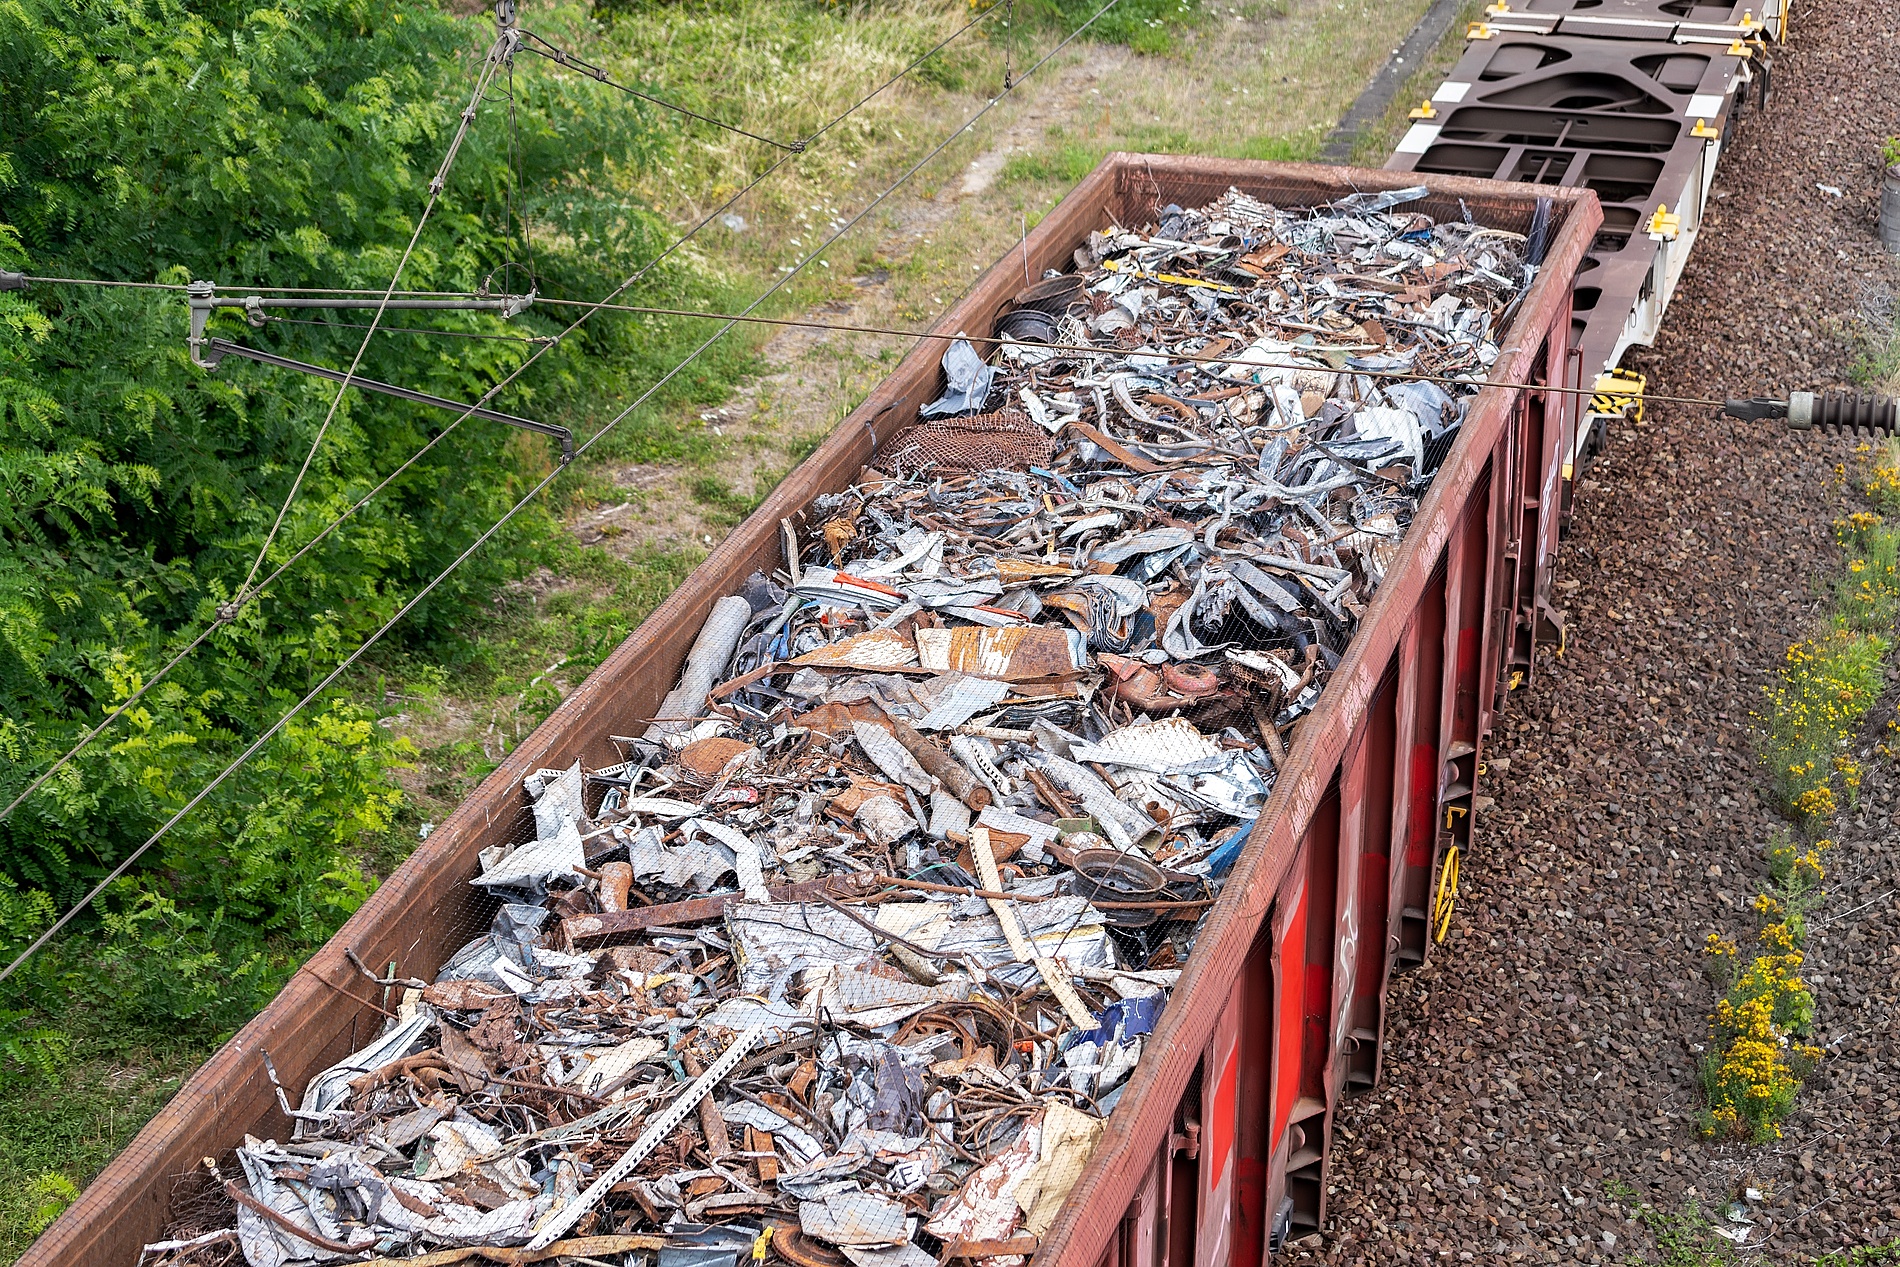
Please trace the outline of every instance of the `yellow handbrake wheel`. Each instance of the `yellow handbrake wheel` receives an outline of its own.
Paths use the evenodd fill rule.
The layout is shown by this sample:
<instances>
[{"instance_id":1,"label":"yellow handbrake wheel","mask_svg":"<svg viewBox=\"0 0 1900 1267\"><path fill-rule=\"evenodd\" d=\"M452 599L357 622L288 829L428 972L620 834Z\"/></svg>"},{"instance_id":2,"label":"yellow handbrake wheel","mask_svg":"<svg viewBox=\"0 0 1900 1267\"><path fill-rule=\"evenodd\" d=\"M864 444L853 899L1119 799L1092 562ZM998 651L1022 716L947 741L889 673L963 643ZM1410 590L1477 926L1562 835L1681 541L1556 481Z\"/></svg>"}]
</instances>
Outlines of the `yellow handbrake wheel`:
<instances>
[{"instance_id":1,"label":"yellow handbrake wheel","mask_svg":"<svg viewBox=\"0 0 1900 1267\"><path fill-rule=\"evenodd\" d=\"M1455 843L1446 847L1433 906L1433 932L1435 941L1441 943L1446 939L1454 910L1458 890L1459 848Z\"/></svg>"}]
</instances>

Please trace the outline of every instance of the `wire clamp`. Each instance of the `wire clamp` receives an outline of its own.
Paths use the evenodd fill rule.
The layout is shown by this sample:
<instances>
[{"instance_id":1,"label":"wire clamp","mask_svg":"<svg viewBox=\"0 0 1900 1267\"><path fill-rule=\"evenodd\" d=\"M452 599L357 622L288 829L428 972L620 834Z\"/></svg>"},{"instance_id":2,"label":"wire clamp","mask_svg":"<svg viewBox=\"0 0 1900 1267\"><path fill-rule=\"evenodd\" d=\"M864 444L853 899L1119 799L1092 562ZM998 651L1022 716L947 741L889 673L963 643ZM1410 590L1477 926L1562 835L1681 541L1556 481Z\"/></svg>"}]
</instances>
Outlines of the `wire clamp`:
<instances>
[{"instance_id":1,"label":"wire clamp","mask_svg":"<svg viewBox=\"0 0 1900 1267\"><path fill-rule=\"evenodd\" d=\"M216 371L221 356L214 352L207 356L205 330L209 317L217 305L214 283L207 281L191 281L186 288L187 301L190 313L188 344L190 358L193 364L208 371Z\"/></svg>"}]
</instances>

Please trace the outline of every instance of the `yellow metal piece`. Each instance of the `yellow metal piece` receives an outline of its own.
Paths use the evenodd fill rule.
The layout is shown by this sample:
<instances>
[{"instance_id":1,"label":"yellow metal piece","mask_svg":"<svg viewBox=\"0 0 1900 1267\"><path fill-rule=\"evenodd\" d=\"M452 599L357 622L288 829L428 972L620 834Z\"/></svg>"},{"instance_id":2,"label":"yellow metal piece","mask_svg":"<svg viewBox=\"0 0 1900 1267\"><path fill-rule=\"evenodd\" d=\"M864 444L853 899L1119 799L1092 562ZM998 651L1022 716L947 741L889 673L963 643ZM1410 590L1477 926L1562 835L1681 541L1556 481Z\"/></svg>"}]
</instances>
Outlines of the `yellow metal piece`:
<instances>
[{"instance_id":1,"label":"yellow metal piece","mask_svg":"<svg viewBox=\"0 0 1900 1267\"><path fill-rule=\"evenodd\" d=\"M1125 270L1138 277L1154 279L1168 284L1209 289L1219 292L1233 294L1243 293L1239 287L1221 283L1167 273L1150 273L1142 271L1138 266L1130 266ZM1124 272L1123 260L1105 260L1102 266L1110 272Z\"/></svg>"},{"instance_id":2,"label":"yellow metal piece","mask_svg":"<svg viewBox=\"0 0 1900 1267\"><path fill-rule=\"evenodd\" d=\"M1454 911L1458 889L1459 867L1459 848L1455 843L1447 846L1439 877L1432 913L1434 941L1441 944L1446 938Z\"/></svg>"},{"instance_id":3,"label":"yellow metal piece","mask_svg":"<svg viewBox=\"0 0 1900 1267\"><path fill-rule=\"evenodd\" d=\"M1721 136L1719 128L1711 127L1705 119L1698 119L1690 134L1698 139L1713 140Z\"/></svg>"},{"instance_id":4,"label":"yellow metal piece","mask_svg":"<svg viewBox=\"0 0 1900 1267\"><path fill-rule=\"evenodd\" d=\"M1728 47L1727 51L1728 55L1742 58L1746 60L1753 56L1754 49L1750 43L1742 39L1735 39Z\"/></svg>"},{"instance_id":5,"label":"yellow metal piece","mask_svg":"<svg viewBox=\"0 0 1900 1267\"><path fill-rule=\"evenodd\" d=\"M1431 119L1437 117L1437 112L1430 99L1425 99L1420 106L1411 110L1408 116L1412 120Z\"/></svg>"},{"instance_id":6,"label":"yellow metal piece","mask_svg":"<svg viewBox=\"0 0 1900 1267\"><path fill-rule=\"evenodd\" d=\"M1495 29L1482 22L1468 24L1466 35L1467 40L1488 40L1496 35Z\"/></svg>"},{"instance_id":7,"label":"yellow metal piece","mask_svg":"<svg viewBox=\"0 0 1900 1267\"><path fill-rule=\"evenodd\" d=\"M1446 820L1445 827L1448 832L1452 828L1455 816L1467 816L1470 812L1465 806L1449 805L1446 808Z\"/></svg>"},{"instance_id":8,"label":"yellow metal piece","mask_svg":"<svg viewBox=\"0 0 1900 1267\"><path fill-rule=\"evenodd\" d=\"M1679 236L1681 225L1680 214L1669 212L1666 203L1659 203L1657 210L1651 215L1647 228L1648 235L1653 239L1670 242Z\"/></svg>"},{"instance_id":9,"label":"yellow metal piece","mask_svg":"<svg viewBox=\"0 0 1900 1267\"><path fill-rule=\"evenodd\" d=\"M1590 411L1601 414L1620 414L1637 424L1643 421L1646 377L1626 370L1616 369L1599 376L1594 385Z\"/></svg>"},{"instance_id":10,"label":"yellow metal piece","mask_svg":"<svg viewBox=\"0 0 1900 1267\"><path fill-rule=\"evenodd\" d=\"M1520 670L1515 670L1512 674L1507 690L1514 691L1520 688L1524 680L1524 673Z\"/></svg>"},{"instance_id":11,"label":"yellow metal piece","mask_svg":"<svg viewBox=\"0 0 1900 1267\"><path fill-rule=\"evenodd\" d=\"M751 1260L755 1262L765 1262L775 1228L772 1224L767 1224L753 1244L751 1254Z\"/></svg>"}]
</instances>

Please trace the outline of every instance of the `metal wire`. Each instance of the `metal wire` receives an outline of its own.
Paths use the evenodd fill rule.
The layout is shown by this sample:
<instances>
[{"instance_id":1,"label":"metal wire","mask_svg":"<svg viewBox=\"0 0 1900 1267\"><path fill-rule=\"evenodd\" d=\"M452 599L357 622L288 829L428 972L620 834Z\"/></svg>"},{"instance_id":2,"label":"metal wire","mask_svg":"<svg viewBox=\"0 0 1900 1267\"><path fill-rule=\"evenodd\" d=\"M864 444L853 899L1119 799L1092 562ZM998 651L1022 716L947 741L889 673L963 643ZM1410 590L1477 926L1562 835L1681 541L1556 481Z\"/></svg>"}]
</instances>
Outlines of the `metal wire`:
<instances>
[{"instance_id":1,"label":"metal wire","mask_svg":"<svg viewBox=\"0 0 1900 1267\"><path fill-rule=\"evenodd\" d=\"M8 978L32 955L97 898L284 727L327 690L377 642L546 489L571 464L561 464L546 475L294 705L278 719L81 899L38 935L0 973L0 982ZM771 298L947 148L979 122L1014 90L1014 86L988 101L827 238L756 297L743 313L729 320L576 449L576 458L587 452L705 352L746 314ZM1026 70L1016 82L1019 86L1121 1L1107 0L1088 18Z\"/></svg>"},{"instance_id":2,"label":"metal wire","mask_svg":"<svg viewBox=\"0 0 1900 1267\"><path fill-rule=\"evenodd\" d=\"M624 94L749 139L792 153L802 152L806 145L806 141L784 142L760 135L620 83L609 77L605 70L572 54L533 32L524 30L522 35L545 48L524 45L522 51L538 56L562 66L578 70L599 82Z\"/></svg>"},{"instance_id":3,"label":"metal wire","mask_svg":"<svg viewBox=\"0 0 1900 1267\"><path fill-rule=\"evenodd\" d=\"M500 31L484 59L470 103L460 115L459 123L429 188L429 195L389 283L327 411L323 421L271 527L236 595L241 600L246 596L282 526L347 391L380 324L395 289L446 186L448 174L476 116L476 108L501 62L510 56L519 39L511 28Z\"/></svg>"},{"instance_id":4,"label":"metal wire","mask_svg":"<svg viewBox=\"0 0 1900 1267\"><path fill-rule=\"evenodd\" d=\"M238 614L338 528L453 432L459 425L527 370L542 354L556 346L598 312L613 309L608 301L632 287L790 161L791 154L783 154L746 185L740 188L596 303L561 301L568 306L588 306L588 310L537 349L535 353L471 404L470 411L455 419L358 500L320 530L249 594L240 594L228 610L193 639L18 794L0 812L1 821L70 762L119 717L132 708L223 625ZM988 16L986 12L954 31L862 97L812 135L814 142L900 81ZM129 283L59 278L28 279L60 284L126 286L183 291L183 286L155 283ZM279 287L251 287L263 292L370 295L378 292ZM384 292L409 297L438 296L456 298L487 297L436 292Z\"/></svg>"},{"instance_id":5,"label":"metal wire","mask_svg":"<svg viewBox=\"0 0 1900 1267\"><path fill-rule=\"evenodd\" d=\"M1114 349L1082 344L1029 342L998 336L982 336L963 333L942 333L856 324L649 306L609 305L613 310L639 314L705 319L897 337L917 341L967 341L973 344L1005 344L1098 355ZM1426 382L1482 388L1493 387L1588 397L1603 394L1595 389L1423 374L1404 371L1351 369L1346 372L1379 379ZM1208 356L1175 352L1168 359L1181 362L1223 365L1242 364L1258 368L1310 370L1316 367L1307 364L1259 360L1242 354ZM1643 400L1665 403L1722 406L1727 402L1718 399L1643 393ZM555 306L573 301L545 300Z\"/></svg>"},{"instance_id":6,"label":"metal wire","mask_svg":"<svg viewBox=\"0 0 1900 1267\"><path fill-rule=\"evenodd\" d=\"M551 343L555 336L534 336L500 335L476 332L423 328L384 326L380 333L398 333L440 336L536 345ZM369 329L359 323L288 318L266 314L266 322L320 327L332 329Z\"/></svg>"},{"instance_id":7,"label":"metal wire","mask_svg":"<svg viewBox=\"0 0 1900 1267\"><path fill-rule=\"evenodd\" d=\"M183 292L188 288L183 284L177 284L99 279L86 279L22 275L25 281L37 284L109 287L161 290Z\"/></svg>"}]
</instances>

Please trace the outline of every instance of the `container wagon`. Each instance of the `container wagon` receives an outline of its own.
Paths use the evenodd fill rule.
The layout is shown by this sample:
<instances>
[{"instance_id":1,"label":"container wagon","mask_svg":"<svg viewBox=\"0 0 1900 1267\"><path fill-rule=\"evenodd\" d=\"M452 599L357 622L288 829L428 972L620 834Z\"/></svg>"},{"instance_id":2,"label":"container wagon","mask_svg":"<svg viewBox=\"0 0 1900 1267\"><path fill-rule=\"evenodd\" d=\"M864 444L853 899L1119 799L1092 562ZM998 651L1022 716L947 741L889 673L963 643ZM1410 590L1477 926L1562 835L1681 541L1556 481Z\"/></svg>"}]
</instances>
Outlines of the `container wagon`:
<instances>
[{"instance_id":1,"label":"container wagon","mask_svg":"<svg viewBox=\"0 0 1900 1267\"><path fill-rule=\"evenodd\" d=\"M1565 512L1576 473L1602 449L1612 420L1641 416L1643 380L1619 366L1629 347L1652 343L1700 229L1718 158L1737 124L1768 105L1774 45L1787 37L1788 0L1607 0L1507 0L1490 6L1467 31L1467 50L1442 84L1410 114L1413 122L1385 166L1390 170L1459 175L1593 189L1603 205L1604 223L1576 279L1574 330L1565 382L1595 388L1590 406L1565 440Z\"/></svg>"},{"instance_id":2,"label":"container wagon","mask_svg":"<svg viewBox=\"0 0 1900 1267\"><path fill-rule=\"evenodd\" d=\"M991 331L1030 270L1064 269L1093 230L1143 222L1168 203L1202 206L1231 189L1291 208L1421 183L1431 191L1411 208L1525 235L1545 221L1549 252L1500 343L1506 348L1470 411L1329 685L1297 730L1276 782L1101 1141L1035 1256L1038 1263L1195 1264L1262 1261L1286 1237L1322 1227L1333 1114L1341 1096L1378 1081L1387 976L1429 955L1436 884L1472 837L1485 738L1506 693L1532 677L1534 644L1560 636L1561 616L1550 606L1565 438L1576 430L1576 397L1535 390L1573 377L1572 285L1602 224L1597 195L1586 189L1312 165L1111 154L934 328L939 333ZM847 485L941 388L941 340L927 340L437 829L260 1015L217 1053L24 1256L24 1267L126 1266L166 1227L178 1182L249 1134L283 1136L289 1127L269 1070L293 1091L379 1033L385 1011L349 958L428 978L487 915L471 880L482 849L535 838L521 780L536 769L620 761L612 736L639 732L672 682L713 604L749 574L781 563L780 521Z\"/></svg>"}]
</instances>

